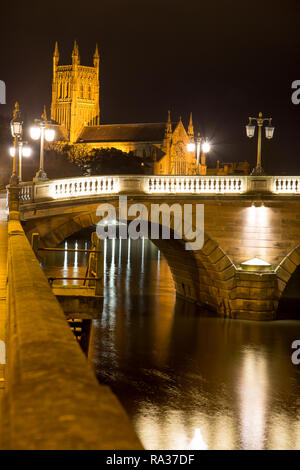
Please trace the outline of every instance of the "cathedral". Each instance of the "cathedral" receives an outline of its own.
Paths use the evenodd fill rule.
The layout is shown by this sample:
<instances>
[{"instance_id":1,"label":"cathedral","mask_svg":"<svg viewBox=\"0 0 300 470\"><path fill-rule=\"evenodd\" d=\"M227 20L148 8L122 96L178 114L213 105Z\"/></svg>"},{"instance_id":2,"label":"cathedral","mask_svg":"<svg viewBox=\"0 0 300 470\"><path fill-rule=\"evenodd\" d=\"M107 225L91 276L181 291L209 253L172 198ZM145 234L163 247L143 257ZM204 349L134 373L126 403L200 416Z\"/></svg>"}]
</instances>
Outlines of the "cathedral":
<instances>
[{"instance_id":1,"label":"cathedral","mask_svg":"<svg viewBox=\"0 0 300 470\"><path fill-rule=\"evenodd\" d=\"M81 144L86 144L87 149L114 148L127 152L132 152L136 157L150 158L152 164L151 173L161 175L185 175L206 174L205 155L202 155L198 170L194 152L187 151L187 143L194 142L194 130L191 114L187 131L181 119L176 123L172 122L169 110L167 121L163 123L105 124L101 124L100 117L99 95L100 91L100 78L99 74L100 58L97 45L93 57L93 66L81 66L78 46L75 40L72 56L72 65L60 65L58 45L56 42L53 58L53 76L52 89L51 120L59 125L59 139L72 145Z\"/></svg>"}]
</instances>

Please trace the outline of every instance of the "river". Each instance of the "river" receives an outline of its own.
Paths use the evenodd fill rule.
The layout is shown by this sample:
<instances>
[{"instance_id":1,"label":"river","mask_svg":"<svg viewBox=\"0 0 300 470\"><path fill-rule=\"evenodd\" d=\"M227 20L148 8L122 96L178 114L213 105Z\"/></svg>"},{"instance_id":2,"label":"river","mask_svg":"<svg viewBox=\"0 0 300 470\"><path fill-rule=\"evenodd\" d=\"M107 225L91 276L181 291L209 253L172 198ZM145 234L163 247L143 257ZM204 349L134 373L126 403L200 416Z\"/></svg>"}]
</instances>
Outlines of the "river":
<instances>
[{"instance_id":1,"label":"river","mask_svg":"<svg viewBox=\"0 0 300 470\"><path fill-rule=\"evenodd\" d=\"M147 239L139 240L108 240L104 246L104 307L99 319L93 321L90 357L100 383L108 384L124 406L145 448L154 449L300 449L300 365L293 365L291 344L296 339L300 339L300 321L292 320L269 322L254 322L223 319L205 315L191 303L176 298L172 277L168 265L161 252ZM47 275L84 276L88 255L84 253L49 253L43 262ZM70 248L87 248L89 236L85 235L78 239L72 238L60 245Z\"/></svg>"}]
</instances>

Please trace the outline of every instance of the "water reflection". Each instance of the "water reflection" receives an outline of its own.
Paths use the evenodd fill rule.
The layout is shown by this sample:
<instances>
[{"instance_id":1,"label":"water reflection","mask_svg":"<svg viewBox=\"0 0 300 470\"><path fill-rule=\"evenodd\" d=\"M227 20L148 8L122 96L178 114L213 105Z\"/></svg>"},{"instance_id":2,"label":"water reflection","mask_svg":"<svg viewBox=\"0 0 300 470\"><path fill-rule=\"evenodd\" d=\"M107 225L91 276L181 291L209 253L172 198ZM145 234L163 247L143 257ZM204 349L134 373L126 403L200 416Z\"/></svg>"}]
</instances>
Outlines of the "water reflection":
<instances>
[{"instance_id":1,"label":"water reflection","mask_svg":"<svg viewBox=\"0 0 300 470\"><path fill-rule=\"evenodd\" d=\"M152 243L146 239L137 241L119 240L104 242L105 274L105 301L101 319L94 324L92 358L99 381L110 385L125 407L145 447L149 449L300 449L300 368L290 362L292 340L300 337L300 322L290 321L255 323L200 316L192 304L176 299L171 274L165 259ZM79 252L77 262L69 252L66 269L64 254L57 254L47 264L47 271L52 269L73 272L74 268L80 272L86 264L87 256ZM85 246L84 241L78 240L78 247ZM74 246L75 241L68 241L68 247Z\"/></svg>"}]
</instances>

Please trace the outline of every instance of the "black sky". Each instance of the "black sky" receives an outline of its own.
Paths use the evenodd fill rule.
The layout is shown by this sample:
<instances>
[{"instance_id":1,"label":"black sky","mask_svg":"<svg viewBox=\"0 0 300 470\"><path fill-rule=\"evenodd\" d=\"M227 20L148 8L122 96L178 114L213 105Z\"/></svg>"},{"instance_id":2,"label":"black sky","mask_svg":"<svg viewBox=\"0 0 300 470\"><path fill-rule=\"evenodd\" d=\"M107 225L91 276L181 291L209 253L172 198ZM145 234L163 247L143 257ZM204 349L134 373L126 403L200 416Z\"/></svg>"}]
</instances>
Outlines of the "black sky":
<instances>
[{"instance_id":1,"label":"black sky","mask_svg":"<svg viewBox=\"0 0 300 470\"><path fill-rule=\"evenodd\" d=\"M78 40L82 64L91 65L95 42L99 44L101 59L100 78L101 92L101 123L165 121L169 108L175 121L180 115L186 121L191 110L198 130L210 138L214 144L210 159L256 161L256 141L247 139L244 126L250 114L256 116L260 110L267 117L272 115L275 133L273 141L263 141L263 164L270 173L299 174L300 144L300 105L296 106L291 103L291 83L300 78L300 6L298 1L259 1L139 0L37 1L9 2L0 6L1 24L0 77L7 85L7 105L0 105L0 114L10 115L14 101L19 100L23 113L29 120L40 115L44 102L49 108L51 94L52 56L55 40L59 42L61 63L71 63L71 53L74 39Z\"/></svg>"}]
</instances>

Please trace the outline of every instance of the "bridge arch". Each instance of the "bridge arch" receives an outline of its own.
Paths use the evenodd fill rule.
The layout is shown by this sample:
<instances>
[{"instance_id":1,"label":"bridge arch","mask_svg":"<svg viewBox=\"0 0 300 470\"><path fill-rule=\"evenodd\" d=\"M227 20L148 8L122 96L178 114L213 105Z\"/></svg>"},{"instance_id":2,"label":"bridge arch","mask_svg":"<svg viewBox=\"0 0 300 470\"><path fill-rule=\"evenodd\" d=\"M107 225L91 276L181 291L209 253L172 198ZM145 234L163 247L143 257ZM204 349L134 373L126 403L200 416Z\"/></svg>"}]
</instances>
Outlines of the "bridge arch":
<instances>
[{"instance_id":1,"label":"bridge arch","mask_svg":"<svg viewBox=\"0 0 300 470\"><path fill-rule=\"evenodd\" d=\"M214 239L205 232L204 237L204 244L201 250L185 250L185 240L166 240L149 238L161 251L167 261L171 271L175 286L177 295L181 296L195 302L200 305L213 310L223 316L231 317L230 294L235 282L236 268L231 260ZM32 233L39 233L42 246L46 247L57 246L69 237L83 229L96 225L99 219L96 215L98 205L94 204L82 211L59 214L49 217L28 220L25 225L25 230L30 240ZM171 216L171 230L174 231L174 218ZM129 221L135 217L127 217ZM114 206L119 205L115 201Z\"/></svg>"},{"instance_id":2,"label":"bridge arch","mask_svg":"<svg viewBox=\"0 0 300 470\"><path fill-rule=\"evenodd\" d=\"M294 218L300 206L299 193L300 177L231 177L206 176L200 177L144 176L135 175L105 176L59 179L36 184L26 183L21 187L21 216L29 236L34 230L39 232L45 245L54 246L83 227L97 224L95 215L98 204L102 202L116 203L120 196L127 195L128 202L157 203L180 204L205 205L205 227L206 233L204 247L198 252L189 253L171 242L161 248L169 262L176 285L177 293L202 304L210 306L220 314L234 318L254 320L275 320L279 299L300 260L294 261L298 248L300 232L298 221ZM258 257L270 264L270 270L247 271L241 263ZM183 265L176 269L180 261Z\"/></svg>"},{"instance_id":3,"label":"bridge arch","mask_svg":"<svg viewBox=\"0 0 300 470\"><path fill-rule=\"evenodd\" d=\"M279 302L277 316L279 318L300 318L299 312L298 312L300 304L299 294L300 274L300 243L284 258L277 268L276 271L278 282Z\"/></svg>"}]
</instances>

